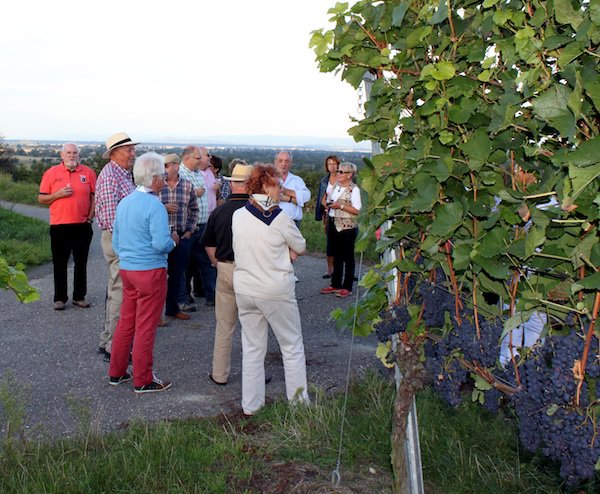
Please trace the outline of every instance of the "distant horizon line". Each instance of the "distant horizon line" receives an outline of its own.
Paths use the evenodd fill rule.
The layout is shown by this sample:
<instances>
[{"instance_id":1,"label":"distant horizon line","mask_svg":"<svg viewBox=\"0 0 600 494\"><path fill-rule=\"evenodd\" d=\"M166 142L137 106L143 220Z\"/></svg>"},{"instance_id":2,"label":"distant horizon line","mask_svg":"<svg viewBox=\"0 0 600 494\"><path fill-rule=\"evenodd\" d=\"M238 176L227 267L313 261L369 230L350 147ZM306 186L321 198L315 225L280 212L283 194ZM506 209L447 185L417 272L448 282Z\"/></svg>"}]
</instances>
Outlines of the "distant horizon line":
<instances>
[{"instance_id":1,"label":"distant horizon line","mask_svg":"<svg viewBox=\"0 0 600 494\"><path fill-rule=\"evenodd\" d=\"M330 149L354 151L370 151L371 145L369 141L357 143L349 137L282 136L262 135L241 135L237 136L208 136L189 138L166 136L161 137L153 136L135 138L141 141L140 145L170 145L175 146L201 143L208 147L236 147L275 148ZM72 142L86 144L95 144L104 145L106 141L91 137L78 137L66 139L56 138L4 138L4 142L49 143L59 143Z\"/></svg>"}]
</instances>

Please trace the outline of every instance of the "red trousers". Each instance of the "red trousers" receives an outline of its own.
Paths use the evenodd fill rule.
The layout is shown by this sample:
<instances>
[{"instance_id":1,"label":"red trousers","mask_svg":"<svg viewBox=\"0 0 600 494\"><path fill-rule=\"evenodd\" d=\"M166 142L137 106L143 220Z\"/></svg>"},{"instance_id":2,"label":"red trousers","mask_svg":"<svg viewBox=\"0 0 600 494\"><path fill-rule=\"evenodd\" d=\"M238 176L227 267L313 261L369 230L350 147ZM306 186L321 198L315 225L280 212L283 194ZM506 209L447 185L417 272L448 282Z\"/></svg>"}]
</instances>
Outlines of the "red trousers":
<instances>
[{"instance_id":1,"label":"red trousers","mask_svg":"<svg viewBox=\"0 0 600 494\"><path fill-rule=\"evenodd\" d=\"M153 352L156 331L160 320L166 296L167 286L167 271L164 267L152 270L138 271L119 270L123 284L123 299L120 311L120 316L113 338L109 371L109 376L118 377L126 373L129 362L130 351L132 351L133 377L134 386L143 386L152 382Z\"/></svg>"}]
</instances>

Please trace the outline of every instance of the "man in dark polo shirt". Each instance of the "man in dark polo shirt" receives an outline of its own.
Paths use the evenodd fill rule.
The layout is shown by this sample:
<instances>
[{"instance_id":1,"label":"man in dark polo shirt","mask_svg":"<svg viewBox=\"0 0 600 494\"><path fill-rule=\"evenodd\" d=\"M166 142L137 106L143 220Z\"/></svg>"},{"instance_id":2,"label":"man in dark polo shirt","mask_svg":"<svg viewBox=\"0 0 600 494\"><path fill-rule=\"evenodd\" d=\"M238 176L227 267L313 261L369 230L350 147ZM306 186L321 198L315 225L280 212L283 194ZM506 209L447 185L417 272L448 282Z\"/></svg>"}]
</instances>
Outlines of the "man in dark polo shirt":
<instances>
[{"instance_id":1,"label":"man in dark polo shirt","mask_svg":"<svg viewBox=\"0 0 600 494\"><path fill-rule=\"evenodd\" d=\"M209 376L212 381L219 385L226 385L230 373L232 342L238 318L238 313L235 295L233 288L233 267L234 255L232 247L232 233L231 226L233 213L246 204L249 197L246 191L246 183L252 171L252 166L242 163L234 167L231 177L223 177L231 183L231 193L226 202L216 208L209 217L202 240L211 263L217 270L215 301L216 328L214 345L212 371Z\"/></svg>"}]
</instances>

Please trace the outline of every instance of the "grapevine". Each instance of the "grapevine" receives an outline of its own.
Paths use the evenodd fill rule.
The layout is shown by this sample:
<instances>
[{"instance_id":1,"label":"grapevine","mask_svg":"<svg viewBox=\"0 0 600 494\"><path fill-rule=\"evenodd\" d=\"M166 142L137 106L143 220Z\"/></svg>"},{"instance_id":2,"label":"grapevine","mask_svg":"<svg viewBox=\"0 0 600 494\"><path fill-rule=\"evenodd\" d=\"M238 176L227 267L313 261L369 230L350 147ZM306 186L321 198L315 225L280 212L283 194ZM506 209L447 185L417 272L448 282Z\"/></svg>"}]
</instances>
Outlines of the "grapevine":
<instances>
[{"instance_id":1,"label":"grapevine","mask_svg":"<svg viewBox=\"0 0 600 494\"><path fill-rule=\"evenodd\" d=\"M598 233L600 207L600 1L543 0L454 0L377 1L363 0L351 5L339 3L329 10L334 28L312 32L311 42L321 71L341 71L342 78L356 89L366 78L373 81L364 116L348 131L357 141L372 140L382 151L367 161L358 178L369 199L360 220L357 249L364 250L381 227L385 230L375 248L382 254L390 248L398 255L374 267L363 277L364 296L356 312L356 333L365 335L377 328L379 339L399 338L401 346L421 351L434 386L456 405L466 391L493 409L500 396L518 412L524 446L544 452L561 463L563 477L572 485L591 476L598 432L598 307L600 303L600 248ZM540 341L527 350L512 340L510 361L503 370L498 363L498 346L504 334L513 340L513 329L520 327L535 313L543 313L547 322ZM531 393L545 411L535 414L523 404ZM397 273L395 294L388 293L391 273ZM391 356L400 365L399 353Z\"/></svg>"}]
</instances>

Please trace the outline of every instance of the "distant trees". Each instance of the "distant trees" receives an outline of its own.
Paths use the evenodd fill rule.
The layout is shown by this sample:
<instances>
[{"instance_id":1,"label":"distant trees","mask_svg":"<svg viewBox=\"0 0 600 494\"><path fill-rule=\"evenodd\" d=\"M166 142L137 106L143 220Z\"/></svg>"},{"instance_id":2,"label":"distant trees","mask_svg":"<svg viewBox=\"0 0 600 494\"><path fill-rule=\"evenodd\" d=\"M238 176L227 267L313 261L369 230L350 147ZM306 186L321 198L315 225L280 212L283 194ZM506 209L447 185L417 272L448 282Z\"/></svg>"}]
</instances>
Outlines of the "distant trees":
<instances>
[{"instance_id":1,"label":"distant trees","mask_svg":"<svg viewBox=\"0 0 600 494\"><path fill-rule=\"evenodd\" d=\"M9 172L15 181L39 182L45 170L52 165L60 162L60 154L61 144L50 144L43 143L35 145L16 145L14 149L8 149L0 138L0 171ZM330 150L304 149L293 149L294 165L293 171L303 177L311 191L314 191L320 178L324 173L323 163L326 157L334 153L343 161L349 161L354 163L361 169L364 157L368 157L368 153L355 151L349 152L337 152ZM227 166L233 158L241 158L250 163L257 162L272 163L276 152L275 148L225 147L209 147L210 151L223 159L224 165L223 174L228 175ZM102 144L80 145L80 158L82 163L90 167L99 173L107 161L101 157L105 148ZM176 153L180 155L183 151L184 146L165 146L139 145L138 154L148 151L155 151L161 154ZM1 159L5 156L6 150L6 160Z\"/></svg>"},{"instance_id":2,"label":"distant trees","mask_svg":"<svg viewBox=\"0 0 600 494\"><path fill-rule=\"evenodd\" d=\"M7 146L3 138L0 135L0 171L8 173L12 175L15 166L11 159L12 150Z\"/></svg>"}]
</instances>

